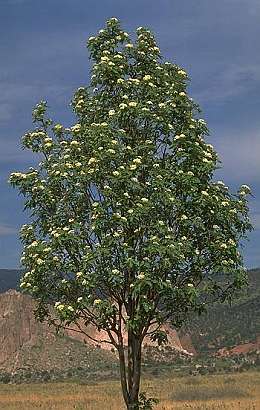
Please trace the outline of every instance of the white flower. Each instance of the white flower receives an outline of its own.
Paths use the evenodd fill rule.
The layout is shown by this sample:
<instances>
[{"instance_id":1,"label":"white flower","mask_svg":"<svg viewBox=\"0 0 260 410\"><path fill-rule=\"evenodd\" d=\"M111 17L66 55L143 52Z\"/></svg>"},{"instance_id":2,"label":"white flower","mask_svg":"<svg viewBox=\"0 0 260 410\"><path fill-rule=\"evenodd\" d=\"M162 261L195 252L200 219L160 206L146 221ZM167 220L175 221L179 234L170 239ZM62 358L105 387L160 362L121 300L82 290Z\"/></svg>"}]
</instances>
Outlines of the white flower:
<instances>
[{"instance_id":1,"label":"white flower","mask_svg":"<svg viewBox=\"0 0 260 410\"><path fill-rule=\"evenodd\" d=\"M77 302L81 302L83 299L83 297L78 297L77 300Z\"/></svg>"},{"instance_id":2,"label":"white flower","mask_svg":"<svg viewBox=\"0 0 260 410\"><path fill-rule=\"evenodd\" d=\"M188 218L184 213L181 217L181 220L187 220Z\"/></svg>"},{"instance_id":3,"label":"white flower","mask_svg":"<svg viewBox=\"0 0 260 410\"><path fill-rule=\"evenodd\" d=\"M119 171L114 171L112 172L114 176L119 176L120 175Z\"/></svg>"},{"instance_id":4,"label":"white flower","mask_svg":"<svg viewBox=\"0 0 260 410\"><path fill-rule=\"evenodd\" d=\"M247 185L241 185L240 189L239 191L241 195L245 195L251 192L251 188Z\"/></svg>"},{"instance_id":5,"label":"white flower","mask_svg":"<svg viewBox=\"0 0 260 410\"><path fill-rule=\"evenodd\" d=\"M141 197L141 201L144 203L148 203L150 201L148 199L143 197L142 199Z\"/></svg>"},{"instance_id":6,"label":"white flower","mask_svg":"<svg viewBox=\"0 0 260 410\"><path fill-rule=\"evenodd\" d=\"M206 191L201 191L201 194L205 196L209 196L208 192Z\"/></svg>"},{"instance_id":7,"label":"white flower","mask_svg":"<svg viewBox=\"0 0 260 410\"><path fill-rule=\"evenodd\" d=\"M117 83L120 84L124 83L124 79L120 78L118 80L117 78Z\"/></svg>"},{"instance_id":8,"label":"white flower","mask_svg":"<svg viewBox=\"0 0 260 410\"><path fill-rule=\"evenodd\" d=\"M91 157L88 162L88 165L92 165L90 164L95 163L97 162L97 159L93 157Z\"/></svg>"},{"instance_id":9,"label":"white flower","mask_svg":"<svg viewBox=\"0 0 260 410\"><path fill-rule=\"evenodd\" d=\"M132 101L127 104L131 107L136 107L137 106L137 102Z\"/></svg>"},{"instance_id":10,"label":"white flower","mask_svg":"<svg viewBox=\"0 0 260 410\"><path fill-rule=\"evenodd\" d=\"M177 73L181 75L186 76L186 72L183 70L178 70L178 72Z\"/></svg>"},{"instance_id":11,"label":"white flower","mask_svg":"<svg viewBox=\"0 0 260 410\"><path fill-rule=\"evenodd\" d=\"M130 214L131 214L135 211L133 209L129 209L127 212Z\"/></svg>"},{"instance_id":12,"label":"white flower","mask_svg":"<svg viewBox=\"0 0 260 410\"><path fill-rule=\"evenodd\" d=\"M125 48L133 48L134 47L133 44L129 43L125 45Z\"/></svg>"},{"instance_id":13,"label":"white flower","mask_svg":"<svg viewBox=\"0 0 260 410\"><path fill-rule=\"evenodd\" d=\"M130 197L128 193L129 192L125 192L123 195L128 198Z\"/></svg>"},{"instance_id":14,"label":"white flower","mask_svg":"<svg viewBox=\"0 0 260 410\"><path fill-rule=\"evenodd\" d=\"M109 190L112 188L108 185L104 185L104 189Z\"/></svg>"},{"instance_id":15,"label":"white flower","mask_svg":"<svg viewBox=\"0 0 260 410\"><path fill-rule=\"evenodd\" d=\"M195 286L193 284L189 283L188 282L187 286L193 288Z\"/></svg>"},{"instance_id":16,"label":"white flower","mask_svg":"<svg viewBox=\"0 0 260 410\"><path fill-rule=\"evenodd\" d=\"M115 150L113 149L108 149L107 152L111 154L115 154Z\"/></svg>"},{"instance_id":17,"label":"white flower","mask_svg":"<svg viewBox=\"0 0 260 410\"><path fill-rule=\"evenodd\" d=\"M219 226L217 225L213 225L213 229L219 229Z\"/></svg>"},{"instance_id":18,"label":"white flower","mask_svg":"<svg viewBox=\"0 0 260 410\"><path fill-rule=\"evenodd\" d=\"M108 111L109 116L111 116L115 115L115 110L109 110L109 113Z\"/></svg>"},{"instance_id":19,"label":"white flower","mask_svg":"<svg viewBox=\"0 0 260 410\"><path fill-rule=\"evenodd\" d=\"M100 299L95 299L94 301L94 305L97 305L101 303L103 301Z\"/></svg>"},{"instance_id":20,"label":"white flower","mask_svg":"<svg viewBox=\"0 0 260 410\"><path fill-rule=\"evenodd\" d=\"M215 184L225 186L224 182L220 180L215 182L217 183Z\"/></svg>"},{"instance_id":21,"label":"white flower","mask_svg":"<svg viewBox=\"0 0 260 410\"><path fill-rule=\"evenodd\" d=\"M180 91L179 96L185 96L187 94L185 92L181 92Z\"/></svg>"},{"instance_id":22,"label":"white flower","mask_svg":"<svg viewBox=\"0 0 260 410\"><path fill-rule=\"evenodd\" d=\"M208 158L212 158L212 154L208 152L204 152L204 155Z\"/></svg>"},{"instance_id":23,"label":"white flower","mask_svg":"<svg viewBox=\"0 0 260 410\"><path fill-rule=\"evenodd\" d=\"M149 75L145 75L143 78L144 81L149 81L152 77Z\"/></svg>"},{"instance_id":24,"label":"white flower","mask_svg":"<svg viewBox=\"0 0 260 410\"><path fill-rule=\"evenodd\" d=\"M141 280L144 279L145 276L144 273L141 272L141 273L137 275L137 279Z\"/></svg>"},{"instance_id":25,"label":"white flower","mask_svg":"<svg viewBox=\"0 0 260 410\"><path fill-rule=\"evenodd\" d=\"M140 158L136 158L132 161L136 164L141 164L142 162Z\"/></svg>"},{"instance_id":26,"label":"white flower","mask_svg":"<svg viewBox=\"0 0 260 410\"><path fill-rule=\"evenodd\" d=\"M119 109L123 110L123 109L127 108L127 104L123 103L120 103L119 105Z\"/></svg>"},{"instance_id":27,"label":"white flower","mask_svg":"<svg viewBox=\"0 0 260 410\"><path fill-rule=\"evenodd\" d=\"M194 173L192 171L188 171L187 174L187 175L192 176L194 176Z\"/></svg>"},{"instance_id":28,"label":"white flower","mask_svg":"<svg viewBox=\"0 0 260 410\"><path fill-rule=\"evenodd\" d=\"M138 167L134 164L131 164L129 168L131 169L129 170L134 170Z\"/></svg>"},{"instance_id":29,"label":"white flower","mask_svg":"<svg viewBox=\"0 0 260 410\"><path fill-rule=\"evenodd\" d=\"M223 244L220 244L220 248L225 249L227 249L227 245L225 243L221 243Z\"/></svg>"}]
</instances>

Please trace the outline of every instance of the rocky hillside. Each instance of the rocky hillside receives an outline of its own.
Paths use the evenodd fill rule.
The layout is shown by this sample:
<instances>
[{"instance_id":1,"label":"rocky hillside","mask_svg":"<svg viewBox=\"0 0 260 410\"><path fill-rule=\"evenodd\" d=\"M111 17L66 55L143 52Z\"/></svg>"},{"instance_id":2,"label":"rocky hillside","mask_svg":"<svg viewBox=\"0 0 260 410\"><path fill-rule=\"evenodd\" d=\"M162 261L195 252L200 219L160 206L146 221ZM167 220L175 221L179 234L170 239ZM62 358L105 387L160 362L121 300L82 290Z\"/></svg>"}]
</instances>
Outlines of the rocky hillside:
<instances>
[{"instance_id":1,"label":"rocky hillside","mask_svg":"<svg viewBox=\"0 0 260 410\"><path fill-rule=\"evenodd\" d=\"M21 271L0 270L0 368L11 372L18 368L32 368L45 370L58 369L84 368L90 371L104 371L117 363L116 355L110 351L111 345L98 344L89 340L84 343L85 336L69 330L65 334L56 335L55 330L48 327L46 323L41 324L35 321L33 313L35 303L31 297L9 289L12 287L18 289ZM199 318L195 318L183 329L179 332L167 327L169 346L165 351L164 355L159 354L157 359L165 361L174 359L178 354L189 356L198 354L211 355L226 355L244 353L260 349L260 269L256 269L249 272L249 278L250 286L232 306L224 305L214 306L207 314ZM104 335L93 328L89 328L88 332L96 339L100 340ZM150 356L154 357L154 350L151 342L148 338L144 343Z\"/></svg>"},{"instance_id":2,"label":"rocky hillside","mask_svg":"<svg viewBox=\"0 0 260 410\"><path fill-rule=\"evenodd\" d=\"M10 290L0 295L0 369L10 372L14 371L18 368L35 368L43 370L58 369L66 369L83 366L91 370L104 369L110 366L115 360L115 356L110 352L102 350L90 345L86 345L76 339L64 334L57 335L54 328L50 328L46 323L40 323L35 320L33 313L35 307L35 303L31 297L22 294L14 290Z\"/></svg>"},{"instance_id":3,"label":"rocky hillside","mask_svg":"<svg viewBox=\"0 0 260 410\"><path fill-rule=\"evenodd\" d=\"M25 368L47 370L67 369L81 367L87 368L91 371L102 370L117 362L116 354L112 353L110 344L99 344L88 339L83 335L71 330L66 331L57 335L54 328L49 327L47 323L40 323L35 320L33 312L35 308L35 302L30 296L22 294L15 290L10 290L0 295L0 369L10 372L14 371L18 368ZM174 352L189 355L186 350L189 346L183 347L180 339L176 331L170 328L165 328L168 334L169 346ZM106 339L106 335L102 332L98 332L94 327L89 327L88 332L93 338L99 340ZM146 346L153 346L153 343L148 339L144 342Z\"/></svg>"}]
</instances>

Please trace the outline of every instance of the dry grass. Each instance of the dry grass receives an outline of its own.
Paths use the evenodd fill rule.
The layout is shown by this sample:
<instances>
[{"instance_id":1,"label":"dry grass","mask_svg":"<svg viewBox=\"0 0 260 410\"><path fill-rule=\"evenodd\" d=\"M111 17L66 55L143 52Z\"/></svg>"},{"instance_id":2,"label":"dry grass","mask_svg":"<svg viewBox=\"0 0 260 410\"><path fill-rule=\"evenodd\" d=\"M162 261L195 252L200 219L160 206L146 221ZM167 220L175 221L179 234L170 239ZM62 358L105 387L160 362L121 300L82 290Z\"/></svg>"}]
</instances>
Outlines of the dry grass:
<instances>
[{"instance_id":1,"label":"dry grass","mask_svg":"<svg viewBox=\"0 0 260 410\"><path fill-rule=\"evenodd\" d=\"M227 409L240 410L255 410L260 409L260 372L249 372L241 374L227 375L203 376L163 379L144 380L142 388L150 395L159 398L162 402L155 408L159 410L168 410L172 409L181 410L189 409L198 410L223 410ZM119 383L112 381L93 384L60 383L5 385L0 385L0 410L32 410L36 409L47 410L118 410L124 408L120 394Z\"/></svg>"}]
</instances>

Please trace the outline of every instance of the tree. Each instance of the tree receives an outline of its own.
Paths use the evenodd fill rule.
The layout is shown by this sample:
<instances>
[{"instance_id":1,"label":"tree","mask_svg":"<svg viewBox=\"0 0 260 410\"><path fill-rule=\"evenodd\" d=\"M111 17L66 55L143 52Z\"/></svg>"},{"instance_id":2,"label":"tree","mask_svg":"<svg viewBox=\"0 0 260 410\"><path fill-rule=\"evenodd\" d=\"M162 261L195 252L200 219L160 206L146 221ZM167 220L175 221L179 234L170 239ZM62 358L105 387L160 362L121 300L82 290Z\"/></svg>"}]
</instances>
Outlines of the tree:
<instances>
[{"instance_id":1,"label":"tree","mask_svg":"<svg viewBox=\"0 0 260 410\"><path fill-rule=\"evenodd\" d=\"M214 180L213 175L219 164L218 157L212 145L206 143L204 137L209 134L205 121L196 117L200 109L186 93L188 78L186 72L175 64L164 62L152 32L142 27L138 27L136 42L131 42L116 18L111 18L97 36L88 38L88 47L93 63L90 86L78 88L71 104L78 122L68 129L46 117L47 104L42 100L33 111L33 120L37 127L22 138L23 147L44 155L37 169L32 168L26 173L12 173L9 180L26 198L25 209L30 209L32 222L21 227L21 239L24 245L21 261L27 271L22 278L21 287L38 300L37 317L41 320L49 318L51 305L55 306L58 318L55 322L56 326L68 326L73 322L89 337L87 330L89 323L107 332L107 340L118 352L123 396L128 409L152 408L152 400L139 393L141 372L142 342L147 335L160 344L168 341L161 325L168 321L178 329L190 314L199 314L216 300L225 301L246 284L246 274L239 250L240 242L251 228L246 197L251 188L243 184L236 194L232 194L223 182ZM85 327L79 326L79 320L84 320ZM124 343L124 331L128 337Z\"/></svg>"}]
</instances>

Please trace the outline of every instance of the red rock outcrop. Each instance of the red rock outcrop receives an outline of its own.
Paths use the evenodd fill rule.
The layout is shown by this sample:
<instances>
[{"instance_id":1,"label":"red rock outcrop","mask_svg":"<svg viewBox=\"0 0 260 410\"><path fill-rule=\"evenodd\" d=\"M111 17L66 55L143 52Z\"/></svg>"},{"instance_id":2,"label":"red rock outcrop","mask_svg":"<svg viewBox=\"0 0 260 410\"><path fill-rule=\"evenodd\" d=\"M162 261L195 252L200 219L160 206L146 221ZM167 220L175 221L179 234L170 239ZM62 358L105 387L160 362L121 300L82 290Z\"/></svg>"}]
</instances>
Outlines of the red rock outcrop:
<instances>
[{"instance_id":1,"label":"red rock outcrop","mask_svg":"<svg viewBox=\"0 0 260 410\"><path fill-rule=\"evenodd\" d=\"M35 318L33 312L36 306L36 302L29 296L20 293L14 290L10 290L0 295L0 368L5 368L8 362L8 368L13 370L21 365L22 359L22 352L29 352L35 350L35 347L42 343L49 347L40 351L42 356L48 361L48 351L50 351L50 346L53 345L52 351L63 349L66 343L64 342L63 347L56 347L57 343L57 337L55 333L55 328L50 327L46 322L42 323L38 322ZM65 331L70 340L84 341L89 345L91 349L96 346L106 350L111 350L111 344L101 343L101 341L107 339L106 333L98 330L92 326L88 326L87 332L94 340L89 339L83 334L70 330ZM177 351L186 354L193 354L194 352L191 343L184 342L179 337L177 332L168 326L164 326L164 330L168 333L168 345ZM145 338L144 345L149 346L157 345L148 338ZM124 338L126 341L126 332ZM37 362L37 354L35 359Z\"/></svg>"}]
</instances>

